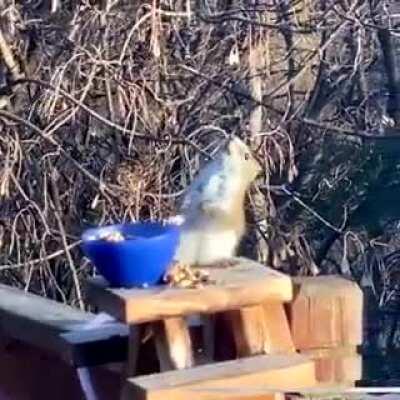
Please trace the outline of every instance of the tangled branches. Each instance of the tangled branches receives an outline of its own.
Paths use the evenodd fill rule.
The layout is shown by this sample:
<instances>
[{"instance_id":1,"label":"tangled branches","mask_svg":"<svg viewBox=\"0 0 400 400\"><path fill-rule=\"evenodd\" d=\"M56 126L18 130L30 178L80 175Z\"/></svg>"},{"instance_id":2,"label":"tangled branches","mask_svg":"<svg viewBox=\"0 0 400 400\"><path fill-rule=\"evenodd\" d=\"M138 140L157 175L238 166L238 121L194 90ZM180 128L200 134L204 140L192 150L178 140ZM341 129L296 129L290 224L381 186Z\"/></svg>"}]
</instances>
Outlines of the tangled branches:
<instances>
[{"instance_id":1,"label":"tangled branches","mask_svg":"<svg viewBox=\"0 0 400 400\"><path fill-rule=\"evenodd\" d=\"M385 136L384 128L398 126L393 97L388 108L378 90L382 68L379 33L386 27L392 40L397 33L390 18L382 16L381 4L361 1L325 2L314 0L255 2L243 0L232 5L226 1L74 1L58 2L2 0L0 20L0 119L2 133L0 140L0 267L2 280L83 307L80 278L90 270L79 252L79 234L88 225L140 219L160 220L175 214L180 197L203 161L212 157L229 135L238 135L250 142L264 163L265 176L252 193L248 203L252 227L243 249L248 255L256 249L257 258L292 273L310 273L328 261L327 254L334 249L333 259L340 258L340 251L333 246L352 225L371 188L379 181L382 172L370 167L379 156L370 151L373 138ZM289 192L271 190L288 184L292 185ZM390 64L386 73L397 74Z\"/></svg>"}]
</instances>

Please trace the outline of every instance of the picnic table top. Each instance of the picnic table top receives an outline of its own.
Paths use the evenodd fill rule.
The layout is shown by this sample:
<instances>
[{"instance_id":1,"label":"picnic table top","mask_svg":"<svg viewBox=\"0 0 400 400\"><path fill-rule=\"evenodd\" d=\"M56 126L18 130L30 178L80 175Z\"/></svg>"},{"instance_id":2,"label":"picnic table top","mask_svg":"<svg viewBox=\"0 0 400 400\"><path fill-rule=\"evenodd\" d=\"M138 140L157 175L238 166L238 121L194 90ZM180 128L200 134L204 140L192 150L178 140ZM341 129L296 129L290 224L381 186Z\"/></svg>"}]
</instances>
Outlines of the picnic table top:
<instances>
[{"instance_id":1,"label":"picnic table top","mask_svg":"<svg viewBox=\"0 0 400 400\"><path fill-rule=\"evenodd\" d=\"M87 282L87 298L89 302L123 322L128 323L138 323L156 321L170 317L183 316L194 314L204 314L237 309L242 307L264 303L269 301L282 302L289 302L293 296L292 279L288 276L249 259L241 258L235 258L237 264L224 268L204 268L209 274L211 283L199 288L175 288L164 285L147 288L113 288L101 277L90 278Z\"/></svg>"}]
</instances>

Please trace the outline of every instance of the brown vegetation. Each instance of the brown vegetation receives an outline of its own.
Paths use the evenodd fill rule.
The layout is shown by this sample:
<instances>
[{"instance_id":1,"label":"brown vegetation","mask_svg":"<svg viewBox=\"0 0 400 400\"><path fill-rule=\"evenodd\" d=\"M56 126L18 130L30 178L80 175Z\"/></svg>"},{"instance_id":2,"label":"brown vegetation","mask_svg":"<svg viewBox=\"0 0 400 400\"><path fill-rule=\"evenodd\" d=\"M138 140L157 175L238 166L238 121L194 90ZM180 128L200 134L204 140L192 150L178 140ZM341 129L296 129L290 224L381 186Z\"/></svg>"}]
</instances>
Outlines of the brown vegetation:
<instances>
[{"instance_id":1,"label":"brown vegetation","mask_svg":"<svg viewBox=\"0 0 400 400\"><path fill-rule=\"evenodd\" d=\"M265 176L254 188L249 200L250 232L241 251L293 274L309 274L317 271L350 274L358 281L373 285L378 271L377 298L385 302L397 283L396 264L390 263L390 272L380 261L385 254L396 249L399 193L397 153L400 116L400 82L399 5L385 0L352 0L330 1L309 0L231 1L227 0L125 1L24 1L0 0L0 264L1 280L82 307L80 280L90 270L79 249L79 235L86 226L124 220L161 219L174 215L184 190L204 159L211 158L229 135L238 135L247 139L264 162Z\"/></svg>"}]
</instances>

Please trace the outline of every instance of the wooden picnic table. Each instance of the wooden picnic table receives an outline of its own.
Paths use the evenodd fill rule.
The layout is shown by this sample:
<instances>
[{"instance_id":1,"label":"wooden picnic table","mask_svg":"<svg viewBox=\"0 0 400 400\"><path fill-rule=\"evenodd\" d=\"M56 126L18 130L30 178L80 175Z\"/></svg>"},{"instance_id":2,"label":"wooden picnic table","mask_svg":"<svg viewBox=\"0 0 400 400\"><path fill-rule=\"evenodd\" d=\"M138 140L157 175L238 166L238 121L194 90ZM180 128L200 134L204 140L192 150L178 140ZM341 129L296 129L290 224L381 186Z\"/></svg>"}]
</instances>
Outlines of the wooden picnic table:
<instances>
[{"instance_id":1,"label":"wooden picnic table","mask_svg":"<svg viewBox=\"0 0 400 400\"><path fill-rule=\"evenodd\" d=\"M157 352L162 371L187 368L195 364L187 322L185 317L199 314L205 317L217 313L222 313L230 323L236 346L237 354L241 357L259 354L267 354L291 352L295 351L291 337L290 331L283 304L292 300L293 292L291 279L286 275L245 258L236 258L237 263L227 268L210 267L206 268L212 283L200 288L174 288L164 285L148 288L139 288L127 289L110 287L104 279L98 277L88 280L87 293L88 301L100 309L110 314L119 320L130 325L130 337L129 376L134 374L139 343L140 327L144 324L151 324L155 336ZM212 350L212 344L206 343L205 347Z\"/></svg>"}]
</instances>

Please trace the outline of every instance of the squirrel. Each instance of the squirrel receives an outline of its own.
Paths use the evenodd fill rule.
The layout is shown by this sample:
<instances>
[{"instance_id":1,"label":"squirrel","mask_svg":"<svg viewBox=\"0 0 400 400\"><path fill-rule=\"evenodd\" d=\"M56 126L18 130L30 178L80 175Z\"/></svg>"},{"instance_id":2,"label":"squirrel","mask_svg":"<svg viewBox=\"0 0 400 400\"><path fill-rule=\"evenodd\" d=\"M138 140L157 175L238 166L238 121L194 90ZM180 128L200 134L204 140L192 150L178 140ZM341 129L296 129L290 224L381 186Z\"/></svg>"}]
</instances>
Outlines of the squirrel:
<instances>
[{"instance_id":1,"label":"squirrel","mask_svg":"<svg viewBox=\"0 0 400 400\"><path fill-rule=\"evenodd\" d=\"M248 146L240 138L234 137L228 143L225 149L219 153L215 160L208 163L195 178L189 188L181 207L181 212L183 219L180 242L174 258L174 262L190 267L215 265L220 263L229 262L229 259L235 256L236 250L245 231L245 219L244 204L246 192L253 181L262 171L261 165L252 154Z\"/></svg>"}]
</instances>

